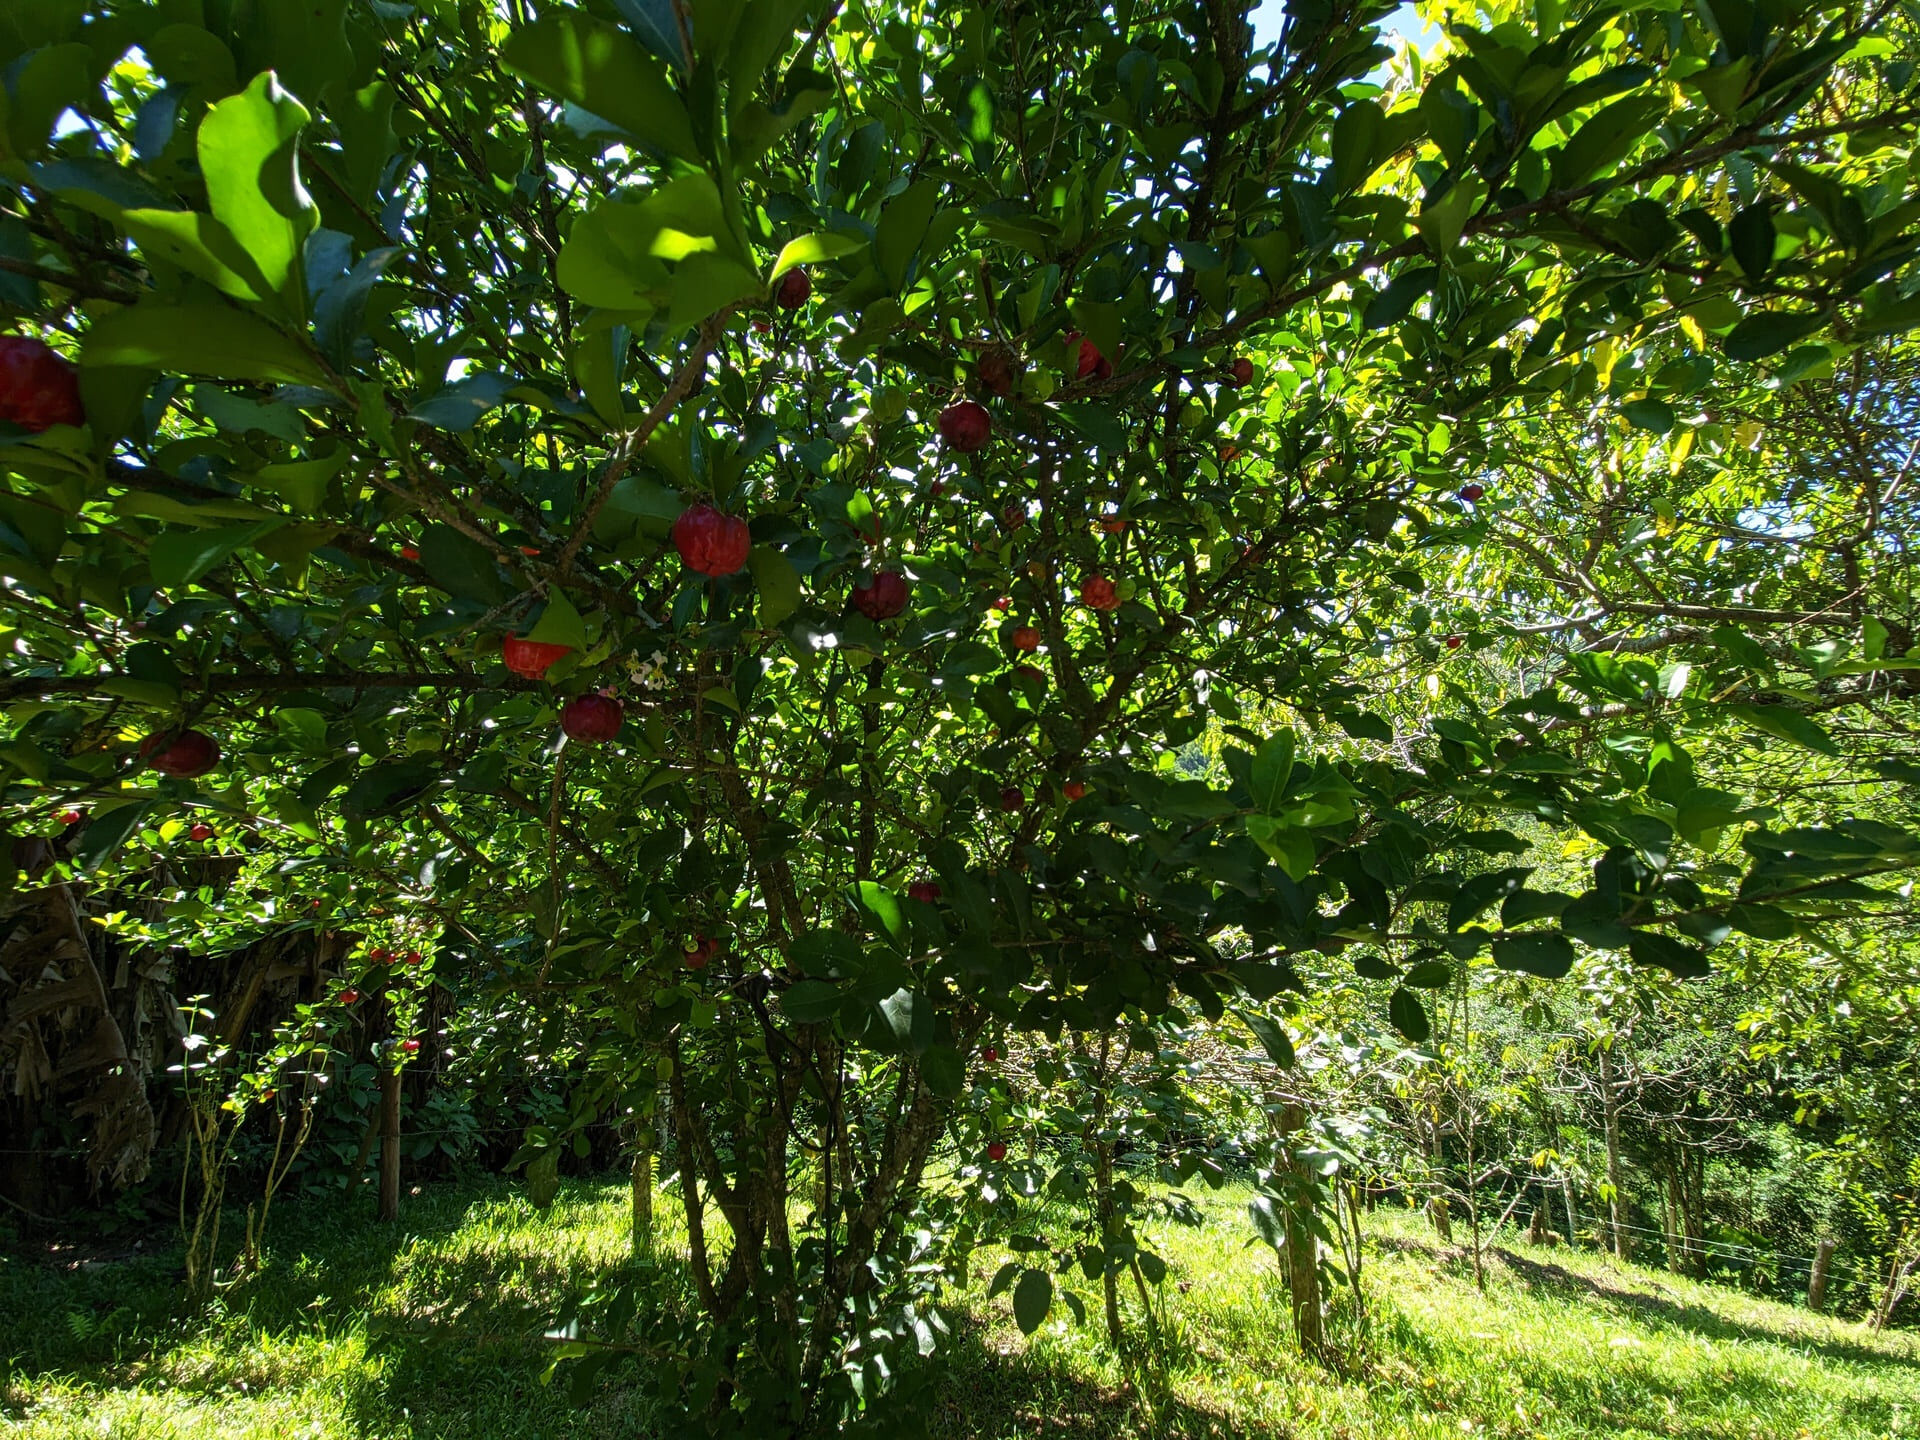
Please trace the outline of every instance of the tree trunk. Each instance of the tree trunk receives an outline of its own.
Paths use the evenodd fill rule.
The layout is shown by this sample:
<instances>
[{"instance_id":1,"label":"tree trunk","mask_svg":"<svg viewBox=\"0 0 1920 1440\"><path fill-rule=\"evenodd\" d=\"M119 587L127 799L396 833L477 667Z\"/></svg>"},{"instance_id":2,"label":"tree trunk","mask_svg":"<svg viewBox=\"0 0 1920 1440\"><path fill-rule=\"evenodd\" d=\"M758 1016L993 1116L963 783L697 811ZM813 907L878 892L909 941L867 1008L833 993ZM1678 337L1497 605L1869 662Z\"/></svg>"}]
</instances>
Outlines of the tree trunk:
<instances>
[{"instance_id":1,"label":"tree trunk","mask_svg":"<svg viewBox=\"0 0 1920 1440\"><path fill-rule=\"evenodd\" d=\"M1319 1355L1323 1347L1323 1308L1318 1269L1318 1241L1302 1221L1312 1199L1315 1177L1292 1159L1289 1136L1304 1126L1304 1108L1294 1104L1283 1105L1278 1122L1283 1144L1287 1149L1287 1165L1293 1176L1298 1214L1290 1217L1286 1235L1288 1287L1297 1338L1302 1354Z\"/></svg>"},{"instance_id":2,"label":"tree trunk","mask_svg":"<svg viewBox=\"0 0 1920 1440\"><path fill-rule=\"evenodd\" d=\"M1451 1245L1451 1225L1447 1199L1443 1196L1436 1195L1429 1199L1426 1209L1438 1239L1444 1244Z\"/></svg>"},{"instance_id":3,"label":"tree trunk","mask_svg":"<svg viewBox=\"0 0 1920 1440\"><path fill-rule=\"evenodd\" d=\"M1631 1245L1625 1230L1625 1209L1618 1108L1614 1087L1614 1070L1610 1048L1604 1047L1598 1052L1606 1147L1608 1183L1611 1190L1609 1212L1613 1254L1622 1261L1631 1257Z\"/></svg>"},{"instance_id":4,"label":"tree trunk","mask_svg":"<svg viewBox=\"0 0 1920 1440\"><path fill-rule=\"evenodd\" d=\"M396 1221L399 1214L400 1184L400 1142L401 1072L390 1063L381 1070L381 1145L380 1190L378 1216L381 1221Z\"/></svg>"},{"instance_id":5,"label":"tree trunk","mask_svg":"<svg viewBox=\"0 0 1920 1440\"><path fill-rule=\"evenodd\" d=\"M1810 1275L1807 1293L1807 1307L1818 1314L1824 1310L1832 1260L1837 1243L1833 1238L1826 1238L1818 1241Z\"/></svg>"},{"instance_id":6,"label":"tree trunk","mask_svg":"<svg viewBox=\"0 0 1920 1440\"><path fill-rule=\"evenodd\" d=\"M1577 1214L1573 1188L1570 1176L1562 1174L1562 1184L1568 1225L1567 1234L1567 1242L1570 1249L1577 1243Z\"/></svg>"},{"instance_id":7,"label":"tree trunk","mask_svg":"<svg viewBox=\"0 0 1920 1440\"><path fill-rule=\"evenodd\" d=\"M640 1261L651 1251L653 1242L653 1135L650 1118L640 1123L631 1174L632 1238L633 1259Z\"/></svg>"},{"instance_id":8,"label":"tree trunk","mask_svg":"<svg viewBox=\"0 0 1920 1440\"><path fill-rule=\"evenodd\" d=\"M1663 1236L1667 1253L1667 1267L1671 1273L1685 1274L1678 1216L1679 1203L1678 1198L1679 1181L1671 1163L1666 1167L1665 1182L1657 1187L1661 1196Z\"/></svg>"}]
</instances>

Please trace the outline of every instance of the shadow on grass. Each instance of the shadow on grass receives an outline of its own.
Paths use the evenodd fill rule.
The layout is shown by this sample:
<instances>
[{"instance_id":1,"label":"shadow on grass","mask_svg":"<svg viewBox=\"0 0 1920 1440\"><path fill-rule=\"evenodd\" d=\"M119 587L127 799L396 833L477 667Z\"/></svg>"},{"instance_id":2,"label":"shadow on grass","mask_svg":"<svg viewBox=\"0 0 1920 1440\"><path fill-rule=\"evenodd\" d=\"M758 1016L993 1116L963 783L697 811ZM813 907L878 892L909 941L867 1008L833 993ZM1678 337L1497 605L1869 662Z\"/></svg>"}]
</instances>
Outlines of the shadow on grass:
<instances>
[{"instance_id":1,"label":"shadow on grass","mask_svg":"<svg viewBox=\"0 0 1920 1440\"><path fill-rule=\"evenodd\" d=\"M1707 1307L1620 1286L1609 1285L1593 1277L1579 1275L1557 1264L1533 1260L1501 1247L1488 1252L1507 1269L1529 1281L1577 1291L1607 1307L1627 1312L1639 1319L1660 1321L1708 1339L1784 1344L1818 1353L1822 1358L1869 1364L1889 1363L1920 1369L1920 1363L1911 1356L1816 1335L1788 1320L1779 1327L1735 1321Z\"/></svg>"},{"instance_id":2,"label":"shadow on grass","mask_svg":"<svg viewBox=\"0 0 1920 1440\"><path fill-rule=\"evenodd\" d=\"M1009 1440L1015 1437L1058 1437L1062 1440L1117 1440L1121 1437L1152 1436L1157 1440L1219 1440L1244 1434L1229 1415L1170 1400L1151 1408L1130 1385L1107 1385L1021 1346L1018 1341L963 1313L954 1317L952 1336L942 1358L944 1369L936 1384L931 1434L945 1440Z\"/></svg>"}]
</instances>

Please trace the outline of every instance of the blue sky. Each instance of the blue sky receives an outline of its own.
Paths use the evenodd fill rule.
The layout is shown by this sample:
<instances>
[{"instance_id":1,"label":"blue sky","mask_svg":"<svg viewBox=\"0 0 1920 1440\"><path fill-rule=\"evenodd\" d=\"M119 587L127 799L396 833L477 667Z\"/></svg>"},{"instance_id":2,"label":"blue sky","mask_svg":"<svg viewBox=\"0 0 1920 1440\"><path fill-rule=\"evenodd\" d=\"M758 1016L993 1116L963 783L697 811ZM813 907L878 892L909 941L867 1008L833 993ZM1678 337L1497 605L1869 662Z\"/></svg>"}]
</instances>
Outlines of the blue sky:
<instances>
[{"instance_id":1,"label":"blue sky","mask_svg":"<svg viewBox=\"0 0 1920 1440\"><path fill-rule=\"evenodd\" d=\"M1404 4L1386 22L1382 30L1388 35L1403 35L1423 50L1439 37L1439 32L1416 16L1413 4ZM1259 0L1252 13L1257 45L1266 45L1277 39L1284 14L1284 0Z\"/></svg>"}]
</instances>

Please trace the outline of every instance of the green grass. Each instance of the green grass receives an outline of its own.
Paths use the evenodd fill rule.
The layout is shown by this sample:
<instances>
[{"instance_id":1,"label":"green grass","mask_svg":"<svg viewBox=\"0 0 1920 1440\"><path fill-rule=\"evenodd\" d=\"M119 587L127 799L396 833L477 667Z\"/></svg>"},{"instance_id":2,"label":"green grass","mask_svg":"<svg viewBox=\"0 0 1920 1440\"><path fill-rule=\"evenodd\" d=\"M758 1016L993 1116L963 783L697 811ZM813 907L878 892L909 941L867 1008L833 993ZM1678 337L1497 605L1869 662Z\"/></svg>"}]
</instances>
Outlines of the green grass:
<instances>
[{"instance_id":1,"label":"green grass","mask_svg":"<svg viewBox=\"0 0 1920 1440\"><path fill-rule=\"evenodd\" d=\"M1247 1243L1243 1191L1202 1198L1206 1224L1154 1232L1172 1268L1164 1291L1163 1382L1128 1386L1097 1325L1077 1328L1060 1311L1030 1340L1013 1325L1008 1297L984 1297L993 1262L975 1265L976 1285L955 1298L955 1367L942 1384L934 1434L980 1440L1021 1437L1270 1436L1301 1440L1436 1440L1440 1437L1686 1437L1692 1440L1868 1440L1920 1436L1920 1342L1583 1253L1531 1249L1510 1235L1479 1293L1464 1256L1441 1250L1410 1216L1381 1213L1370 1220L1370 1343L1334 1369L1295 1356L1271 1252ZM289 1206L276 1215L269 1269L191 1325L177 1318L174 1255L73 1258L75 1251L0 1259L0 1361L8 1364L0 1434L12 1440L89 1436L115 1440L423 1440L428 1437L546 1440L652 1435L634 1370L614 1371L585 1411L543 1383L543 1331L560 1300L618 1269L626 1256L626 1191L621 1185L571 1184L544 1215L501 1182L428 1190L408 1202L399 1226L377 1226L365 1199Z\"/></svg>"}]
</instances>

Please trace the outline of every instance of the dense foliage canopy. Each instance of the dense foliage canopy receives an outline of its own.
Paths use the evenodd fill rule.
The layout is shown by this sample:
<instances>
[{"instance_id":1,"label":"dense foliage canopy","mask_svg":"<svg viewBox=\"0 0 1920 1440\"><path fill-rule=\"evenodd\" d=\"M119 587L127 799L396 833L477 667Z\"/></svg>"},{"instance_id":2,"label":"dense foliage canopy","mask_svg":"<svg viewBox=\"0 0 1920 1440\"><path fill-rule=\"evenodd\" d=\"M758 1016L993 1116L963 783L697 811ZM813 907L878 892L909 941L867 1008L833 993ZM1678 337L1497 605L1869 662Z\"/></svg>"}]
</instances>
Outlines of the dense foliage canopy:
<instances>
[{"instance_id":1,"label":"dense foliage canopy","mask_svg":"<svg viewBox=\"0 0 1920 1440\"><path fill-rule=\"evenodd\" d=\"M1910 816L1916 612L1908 573L1920 218L1911 10L1784 1L1448 7L1445 51L1428 62L1381 42L1386 3L1302 0L1269 46L1227 0L917 6L810 0L39 1L1 14L0 307L78 372L18 343L0 358L6 814L34 883L83 875L127 898L116 923L137 942L217 947L292 926L360 936L342 980L372 992L402 956L401 1015L429 982L587 1021L588 1104L662 1102L691 1231L691 1296L630 1295L661 1316L648 1342L702 1427L800 1427L871 1409L938 1329L928 1297L1004 1179L979 1055L1009 1033L1104 1037L1150 1051L1155 1020L1245 1010L1277 1063L1315 1035L1299 976L1350 961L1407 1042L1429 1038L1428 993L1478 966L1633 990L1873 926L1920 853ZM920 1183L943 1135L980 1171L965 1192ZM180 855L197 844L236 861L225 891L182 883ZM1035 1269L1018 1277L1023 1321L1053 1293Z\"/></svg>"}]
</instances>

